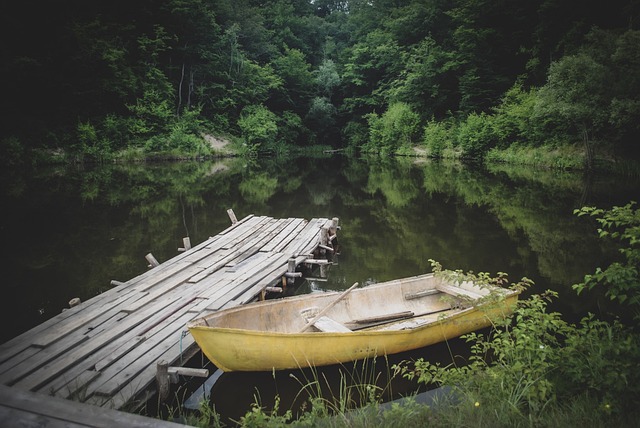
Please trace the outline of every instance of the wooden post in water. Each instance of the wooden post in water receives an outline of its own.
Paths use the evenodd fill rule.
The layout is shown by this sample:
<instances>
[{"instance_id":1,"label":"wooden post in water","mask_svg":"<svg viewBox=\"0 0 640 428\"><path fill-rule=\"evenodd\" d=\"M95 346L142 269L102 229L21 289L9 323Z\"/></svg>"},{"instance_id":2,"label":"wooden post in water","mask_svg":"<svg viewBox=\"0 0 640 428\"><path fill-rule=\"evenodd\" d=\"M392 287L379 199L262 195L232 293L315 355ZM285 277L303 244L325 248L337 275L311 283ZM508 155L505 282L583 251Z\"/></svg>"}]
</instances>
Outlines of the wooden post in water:
<instances>
[{"instance_id":1,"label":"wooden post in water","mask_svg":"<svg viewBox=\"0 0 640 428\"><path fill-rule=\"evenodd\" d=\"M330 229L325 226L323 226L320 231L320 242L319 246L321 255L322 254L326 254L327 249L331 249L331 247L329 247L329 230Z\"/></svg>"},{"instance_id":2,"label":"wooden post in water","mask_svg":"<svg viewBox=\"0 0 640 428\"><path fill-rule=\"evenodd\" d=\"M152 268L159 266L160 264L157 260L152 254L153 253L148 253L145 257L146 259L149 263L149 267Z\"/></svg>"},{"instance_id":3,"label":"wooden post in water","mask_svg":"<svg viewBox=\"0 0 640 428\"><path fill-rule=\"evenodd\" d=\"M190 238L189 237L185 237L184 239L183 237L183 243L184 247L179 247L178 250L180 252L184 252L190 250L191 248Z\"/></svg>"},{"instance_id":4,"label":"wooden post in water","mask_svg":"<svg viewBox=\"0 0 640 428\"><path fill-rule=\"evenodd\" d=\"M237 217L236 216L233 210L234 209L229 209L228 208L227 213L232 223L232 225L238 223Z\"/></svg>"},{"instance_id":5,"label":"wooden post in water","mask_svg":"<svg viewBox=\"0 0 640 428\"><path fill-rule=\"evenodd\" d=\"M335 245L333 245L333 241L337 238L337 232L340 228L339 223L339 218L335 216L332 220L331 225L329 229L329 242L331 242L333 247L335 247Z\"/></svg>"},{"instance_id":6,"label":"wooden post in water","mask_svg":"<svg viewBox=\"0 0 640 428\"><path fill-rule=\"evenodd\" d=\"M157 361L156 381L157 385L159 402L165 403L169 396L170 384L169 374L168 370L169 366L168 362L164 360Z\"/></svg>"},{"instance_id":7,"label":"wooden post in water","mask_svg":"<svg viewBox=\"0 0 640 428\"><path fill-rule=\"evenodd\" d=\"M331 235L336 235L338 229L340 228L339 223L339 218L337 217L333 217L332 220L330 228Z\"/></svg>"},{"instance_id":8,"label":"wooden post in water","mask_svg":"<svg viewBox=\"0 0 640 428\"><path fill-rule=\"evenodd\" d=\"M288 265L287 272L285 275L287 277L287 281L286 282L288 286L294 284L295 280L295 279L292 274L295 273L296 265L296 259L291 257L288 261Z\"/></svg>"}]
</instances>

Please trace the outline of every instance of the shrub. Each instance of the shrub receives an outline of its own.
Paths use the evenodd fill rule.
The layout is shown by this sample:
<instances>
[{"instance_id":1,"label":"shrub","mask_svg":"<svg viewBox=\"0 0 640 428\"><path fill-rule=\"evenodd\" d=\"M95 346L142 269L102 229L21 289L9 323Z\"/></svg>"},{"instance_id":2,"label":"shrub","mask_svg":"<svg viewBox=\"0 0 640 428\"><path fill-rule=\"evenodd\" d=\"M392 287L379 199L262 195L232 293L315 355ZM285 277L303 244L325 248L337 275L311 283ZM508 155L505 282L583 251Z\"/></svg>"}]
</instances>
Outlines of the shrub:
<instances>
[{"instance_id":1,"label":"shrub","mask_svg":"<svg viewBox=\"0 0 640 428\"><path fill-rule=\"evenodd\" d=\"M251 146L258 147L262 144L266 144L273 143L278 132L277 119L276 115L263 105L252 105L244 108L237 122L243 137L246 143Z\"/></svg>"},{"instance_id":2,"label":"shrub","mask_svg":"<svg viewBox=\"0 0 640 428\"><path fill-rule=\"evenodd\" d=\"M640 359L640 348L639 337L630 329L617 321L610 323L596 319L592 314L582 320L579 327L571 332L565 341L565 345L560 351L558 361L558 369L555 373L554 382L559 386L557 395L570 396L586 392L602 403L608 403L611 410L622 411L636 405L640 396L640 374L636 368L637 363Z\"/></svg>"},{"instance_id":3,"label":"shrub","mask_svg":"<svg viewBox=\"0 0 640 428\"><path fill-rule=\"evenodd\" d=\"M369 127L369 140L365 147L368 151L378 151L384 153L395 153L402 147L407 148L414 144L418 136L420 119L418 114L412 111L411 107L405 103L398 102L390 105L385 113L381 117L374 113L366 116Z\"/></svg>"},{"instance_id":4,"label":"shrub","mask_svg":"<svg viewBox=\"0 0 640 428\"><path fill-rule=\"evenodd\" d=\"M369 133L367 125L363 123L358 121L352 120L343 128L342 133L344 138L347 142L348 147L353 148L361 147L365 145L369 138Z\"/></svg>"},{"instance_id":5,"label":"shrub","mask_svg":"<svg viewBox=\"0 0 640 428\"><path fill-rule=\"evenodd\" d=\"M453 126L448 122L440 122L432 120L433 121L428 122L424 129L423 143L427 151L428 156L437 157L444 157L445 151L453 148L453 134L455 131Z\"/></svg>"},{"instance_id":6,"label":"shrub","mask_svg":"<svg viewBox=\"0 0 640 428\"><path fill-rule=\"evenodd\" d=\"M493 130L492 123L492 118L484 113L478 114L472 113L459 125L457 135L457 140L460 147L463 151L464 157L474 159L481 159L488 152L490 148L496 145L496 136Z\"/></svg>"},{"instance_id":7,"label":"shrub","mask_svg":"<svg viewBox=\"0 0 640 428\"><path fill-rule=\"evenodd\" d=\"M636 202L631 202L621 208L616 206L609 210L600 209L593 207L584 207L573 212L579 216L588 215L594 217L601 226L598 230L600 238L612 240L616 242L623 260L619 262L615 262L605 269L598 267L594 274L586 275L583 282L573 285L578 294L587 289L590 290L597 286L606 287L606 294L611 300L615 300L622 304L629 305L635 312L635 319L640 321L640 210L635 208Z\"/></svg>"},{"instance_id":8,"label":"shrub","mask_svg":"<svg viewBox=\"0 0 640 428\"><path fill-rule=\"evenodd\" d=\"M493 119L493 129L495 136L497 147L503 148L507 147L516 142L536 145L540 144L543 140L538 134L536 124L531 119L535 112L535 107L537 99L537 91L535 88L528 91L525 91L520 84L515 84L511 89L507 91L500 104L496 109Z\"/></svg>"},{"instance_id":9,"label":"shrub","mask_svg":"<svg viewBox=\"0 0 640 428\"><path fill-rule=\"evenodd\" d=\"M99 136L95 127L90 122L79 122L76 129L77 142L71 146L73 154L80 160L87 156L93 160L102 161L109 159L112 155L112 150L109 141L105 138Z\"/></svg>"},{"instance_id":10,"label":"shrub","mask_svg":"<svg viewBox=\"0 0 640 428\"><path fill-rule=\"evenodd\" d=\"M296 143L306 130L302 123L302 119L296 114L290 111L284 111L278 121L278 140L287 143Z\"/></svg>"}]
</instances>

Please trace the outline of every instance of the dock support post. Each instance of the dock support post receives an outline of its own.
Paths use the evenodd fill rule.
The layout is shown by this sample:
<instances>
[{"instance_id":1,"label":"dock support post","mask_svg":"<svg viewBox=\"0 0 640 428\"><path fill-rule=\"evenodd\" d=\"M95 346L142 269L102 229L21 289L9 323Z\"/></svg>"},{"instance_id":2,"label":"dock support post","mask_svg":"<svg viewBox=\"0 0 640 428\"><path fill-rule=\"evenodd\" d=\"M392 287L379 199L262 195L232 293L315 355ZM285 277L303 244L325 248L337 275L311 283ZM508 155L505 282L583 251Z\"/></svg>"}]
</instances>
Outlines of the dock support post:
<instances>
[{"instance_id":1,"label":"dock support post","mask_svg":"<svg viewBox=\"0 0 640 428\"><path fill-rule=\"evenodd\" d=\"M292 274L295 272L296 266L296 260L295 258L291 258L288 260L288 264L287 273ZM287 281L286 281L288 286L293 285L295 281L295 278L291 275L287 275Z\"/></svg>"},{"instance_id":2,"label":"dock support post","mask_svg":"<svg viewBox=\"0 0 640 428\"><path fill-rule=\"evenodd\" d=\"M183 237L183 243L184 247L177 248L179 252L184 252L190 250L191 248L190 238L189 237L185 237L184 239Z\"/></svg>"},{"instance_id":3,"label":"dock support post","mask_svg":"<svg viewBox=\"0 0 640 428\"><path fill-rule=\"evenodd\" d=\"M327 249L331 249L331 247L329 247L330 243L329 236L329 228L325 226L323 226L320 231L320 243L318 247L320 248L320 253L322 254L326 254Z\"/></svg>"},{"instance_id":4,"label":"dock support post","mask_svg":"<svg viewBox=\"0 0 640 428\"><path fill-rule=\"evenodd\" d=\"M339 218L337 217L333 217L332 220L331 224L330 229L331 234L334 235L336 234L338 229L339 229Z\"/></svg>"},{"instance_id":5,"label":"dock support post","mask_svg":"<svg viewBox=\"0 0 640 428\"><path fill-rule=\"evenodd\" d=\"M234 209L229 209L228 208L227 213L231 221L232 225L238 223L237 217L236 216L233 210Z\"/></svg>"},{"instance_id":6,"label":"dock support post","mask_svg":"<svg viewBox=\"0 0 640 428\"><path fill-rule=\"evenodd\" d=\"M332 220L331 225L329 229L329 242L333 243L334 240L337 236L337 232L340 228L339 223L339 218L335 217Z\"/></svg>"},{"instance_id":7,"label":"dock support post","mask_svg":"<svg viewBox=\"0 0 640 428\"><path fill-rule=\"evenodd\" d=\"M146 259L149 263L149 267L152 268L159 266L160 264L157 260L152 254L153 253L148 253L145 257Z\"/></svg>"},{"instance_id":8,"label":"dock support post","mask_svg":"<svg viewBox=\"0 0 640 428\"><path fill-rule=\"evenodd\" d=\"M160 360L157 363L156 381L157 383L159 402L164 403L168 399L169 395L170 383L169 374L168 370L169 366L168 362L164 360Z\"/></svg>"}]
</instances>

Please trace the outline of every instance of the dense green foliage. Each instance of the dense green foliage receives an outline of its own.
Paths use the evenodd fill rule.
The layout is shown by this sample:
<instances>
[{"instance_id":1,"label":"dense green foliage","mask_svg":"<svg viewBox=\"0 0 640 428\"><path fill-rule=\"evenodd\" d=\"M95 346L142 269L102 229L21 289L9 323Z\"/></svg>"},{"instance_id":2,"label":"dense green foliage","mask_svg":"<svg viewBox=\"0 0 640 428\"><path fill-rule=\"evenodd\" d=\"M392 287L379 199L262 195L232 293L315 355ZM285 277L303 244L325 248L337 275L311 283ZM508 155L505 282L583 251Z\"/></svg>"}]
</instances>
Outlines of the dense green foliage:
<instances>
[{"instance_id":1,"label":"dense green foliage","mask_svg":"<svg viewBox=\"0 0 640 428\"><path fill-rule=\"evenodd\" d=\"M119 152L210 154L201 133L233 135L262 149L277 149L279 145L350 145L372 151L407 153L407 147L423 140L429 155L479 158L518 143L522 147L578 145L588 167L599 153L627 156L636 151L640 128L637 119L640 109L640 32L636 29L640 7L631 0L614 0L603 9L597 1L521 0L516 1L366 0L169 0L133 2L66 0L36 5L29 1L2 6L0 24L3 41L0 81L2 85L2 157L14 162L32 148L65 153L75 159L108 160ZM271 112L258 137L247 130L251 120ZM493 159L510 159L494 153Z\"/></svg>"},{"instance_id":2,"label":"dense green foliage","mask_svg":"<svg viewBox=\"0 0 640 428\"><path fill-rule=\"evenodd\" d=\"M636 203L632 202L622 207L614 207L610 210L598 209L594 207L584 207L576 212L579 216L588 215L595 217L601 226L598 230L599 236L604 239L611 239L617 242L620 254L625 258L622 262L615 262L604 269L598 267L594 273L585 276L584 281L573 286L579 294L586 289L590 290L597 286L606 287L606 295L611 299L630 306L634 312L633 316L636 320L640 320L640 210L635 207Z\"/></svg>"}]
</instances>

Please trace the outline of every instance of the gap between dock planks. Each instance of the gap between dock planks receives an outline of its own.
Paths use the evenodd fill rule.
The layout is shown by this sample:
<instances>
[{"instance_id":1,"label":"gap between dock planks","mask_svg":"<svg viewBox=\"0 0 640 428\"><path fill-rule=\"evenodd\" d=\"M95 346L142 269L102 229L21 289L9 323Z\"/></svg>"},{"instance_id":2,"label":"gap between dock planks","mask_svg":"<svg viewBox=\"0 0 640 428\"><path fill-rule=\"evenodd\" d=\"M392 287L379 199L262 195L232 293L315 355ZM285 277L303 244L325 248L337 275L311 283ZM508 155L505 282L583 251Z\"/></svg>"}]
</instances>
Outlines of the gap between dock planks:
<instances>
[{"instance_id":1,"label":"gap between dock planks","mask_svg":"<svg viewBox=\"0 0 640 428\"><path fill-rule=\"evenodd\" d=\"M25 391L35 391L106 407L120 408L141 396L149 386L154 386L157 360L163 359L174 365L181 364L185 355L193 355L197 348L185 325L188 321L216 310L245 303L251 300L266 287L280 281L287 269L288 259L295 258L297 264L302 263L319 246L321 229L331 223L329 219L315 218L309 221L297 218L275 219L270 217L249 215L216 235L163 263L59 315L0 346L0 383Z\"/></svg>"}]
</instances>

